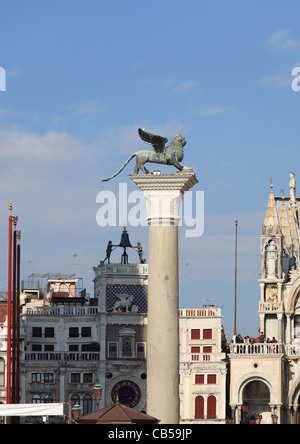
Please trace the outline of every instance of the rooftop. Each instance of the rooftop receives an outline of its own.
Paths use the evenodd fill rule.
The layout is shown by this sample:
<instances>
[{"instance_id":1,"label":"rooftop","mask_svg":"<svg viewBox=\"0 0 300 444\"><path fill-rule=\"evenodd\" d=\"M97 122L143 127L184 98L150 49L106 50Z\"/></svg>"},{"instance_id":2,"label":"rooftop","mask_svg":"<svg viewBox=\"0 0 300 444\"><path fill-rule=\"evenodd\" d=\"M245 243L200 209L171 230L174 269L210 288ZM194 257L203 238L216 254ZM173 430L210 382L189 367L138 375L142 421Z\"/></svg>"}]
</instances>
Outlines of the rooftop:
<instances>
[{"instance_id":1,"label":"rooftop","mask_svg":"<svg viewBox=\"0 0 300 444\"><path fill-rule=\"evenodd\" d=\"M117 423L142 424L156 424L160 421L135 409L126 406L117 401L116 404L106 407L102 409L83 416L79 418L78 423L81 424Z\"/></svg>"}]
</instances>

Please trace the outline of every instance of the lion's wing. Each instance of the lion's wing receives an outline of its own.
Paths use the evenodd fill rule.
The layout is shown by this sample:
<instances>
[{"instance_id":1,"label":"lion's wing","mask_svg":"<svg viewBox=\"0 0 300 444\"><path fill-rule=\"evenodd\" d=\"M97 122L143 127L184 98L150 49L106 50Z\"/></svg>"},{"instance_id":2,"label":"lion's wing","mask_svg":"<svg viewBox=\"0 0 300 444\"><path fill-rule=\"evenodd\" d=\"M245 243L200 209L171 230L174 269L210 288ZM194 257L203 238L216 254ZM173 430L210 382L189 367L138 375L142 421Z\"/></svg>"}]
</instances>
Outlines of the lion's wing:
<instances>
[{"instance_id":1,"label":"lion's wing","mask_svg":"<svg viewBox=\"0 0 300 444\"><path fill-rule=\"evenodd\" d=\"M165 148L165 144L169 141L168 140L167 138L163 136L158 134L154 134L147 132L143 129L139 128L138 131L139 135L144 142L153 146L154 151L160 153L164 152Z\"/></svg>"}]
</instances>

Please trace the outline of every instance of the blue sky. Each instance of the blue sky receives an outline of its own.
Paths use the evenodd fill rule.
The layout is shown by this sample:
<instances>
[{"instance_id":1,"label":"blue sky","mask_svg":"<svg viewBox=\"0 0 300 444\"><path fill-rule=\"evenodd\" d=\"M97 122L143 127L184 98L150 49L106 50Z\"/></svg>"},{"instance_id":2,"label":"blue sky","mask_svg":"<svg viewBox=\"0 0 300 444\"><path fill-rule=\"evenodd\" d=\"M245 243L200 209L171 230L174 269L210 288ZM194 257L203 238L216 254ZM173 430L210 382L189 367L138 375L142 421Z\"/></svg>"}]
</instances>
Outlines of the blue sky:
<instances>
[{"instance_id":1,"label":"blue sky","mask_svg":"<svg viewBox=\"0 0 300 444\"><path fill-rule=\"evenodd\" d=\"M234 220L239 219L238 329L243 335L256 334L259 322L257 313L259 296L258 275L260 270L259 237L269 194L268 178L273 177L275 195L283 188L288 195L289 172L292 168L298 178L300 94L291 89L291 70L300 64L300 5L297 0L229 1L176 0L128 1L76 0L11 0L1 5L0 28L0 66L6 70L6 92L0 92L0 227L1 255L0 288L7 288L7 221L9 200L13 200L22 235L22 278L30 273L75 272L73 253L77 254L78 270L88 290L92 292L93 266L104 258L107 240L119 240L121 227L101 228L96 224L97 194L103 190L117 191L119 182L128 182L129 192L135 188L126 176L134 171L131 163L115 181L102 184L101 179L115 172L132 152L146 147L137 134L138 127L164 134L170 140L179 132L187 139L184 163L193 167L199 182L196 189L205 192L205 229L203 237L188 240L180 229L180 303L184 306L199 306L207 301L223 306L224 324L228 336L232 335L234 284ZM132 241L142 240L147 258L147 228L128 228Z\"/></svg>"}]
</instances>

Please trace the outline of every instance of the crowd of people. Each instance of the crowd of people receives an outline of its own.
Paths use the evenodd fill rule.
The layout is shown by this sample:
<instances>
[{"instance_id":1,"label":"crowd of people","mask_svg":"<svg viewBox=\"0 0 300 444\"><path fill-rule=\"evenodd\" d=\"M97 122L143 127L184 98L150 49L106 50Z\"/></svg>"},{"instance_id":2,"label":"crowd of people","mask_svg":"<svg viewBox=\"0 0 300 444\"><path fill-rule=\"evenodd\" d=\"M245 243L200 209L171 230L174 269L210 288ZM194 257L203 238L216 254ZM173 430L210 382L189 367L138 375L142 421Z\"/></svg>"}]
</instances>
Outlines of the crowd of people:
<instances>
[{"instance_id":1,"label":"crowd of people","mask_svg":"<svg viewBox=\"0 0 300 444\"><path fill-rule=\"evenodd\" d=\"M254 338L251 336L246 336L243 338L240 333L233 338L232 342L237 344L242 343L250 344L259 343L277 343L277 341L274 336L272 339L268 338L266 338L262 331L261 333L258 337Z\"/></svg>"}]
</instances>

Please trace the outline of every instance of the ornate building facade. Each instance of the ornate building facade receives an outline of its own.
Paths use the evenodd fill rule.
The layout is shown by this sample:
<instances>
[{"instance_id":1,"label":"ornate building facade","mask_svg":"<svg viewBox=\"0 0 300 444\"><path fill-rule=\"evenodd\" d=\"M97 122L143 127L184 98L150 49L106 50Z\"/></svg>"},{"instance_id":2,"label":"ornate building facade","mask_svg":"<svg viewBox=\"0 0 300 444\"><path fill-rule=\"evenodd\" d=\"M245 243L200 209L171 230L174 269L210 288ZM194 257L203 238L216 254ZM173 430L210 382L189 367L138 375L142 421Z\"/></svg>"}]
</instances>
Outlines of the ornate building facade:
<instances>
[{"instance_id":1,"label":"ornate building facade","mask_svg":"<svg viewBox=\"0 0 300 444\"><path fill-rule=\"evenodd\" d=\"M300 274L299 226L300 199L296 197L295 175L291 172L289 185L290 191L289 197L282 196L278 197L274 196L272 182L264 222L260 239L261 263L261 275L259 280L260 292L259 308L258 312L260 321L260 342L236 344L231 344L230 363L230 402L235 422L243 421L243 410L248 410L247 416L261 415L262 423L271 423L273 419L278 417L278 422L290 424L300 422Z\"/></svg>"},{"instance_id":2,"label":"ornate building facade","mask_svg":"<svg viewBox=\"0 0 300 444\"><path fill-rule=\"evenodd\" d=\"M129 263L126 249L132 248L125 229L119 246L123 249L123 255L119 248L111 256L114 246L109 242L106 257L94 269L94 297L90 298L80 286L80 280L71 275L37 275L22 284L21 343L21 403L40 403L65 402L80 403L83 415L112 404L118 399L123 404L147 412L146 384L147 380L148 266L144 261L140 243L130 258L139 263ZM181 308L178 314L180 337L180 371L179 380L180 402L180 419L182 423L225 423L226 363L225 354L221 352L221 309L213 306L194 309ZM5 403L6 395L5 384L6 343L7 327L5 321L0 327L0 402ZM94 399L93 390L96 383L103 387L102 397L98 405ZM160 371L159 361L156 370ZM46 279L45 286L41 279Z\"/></svg>"},{"instance_id":3,"label":"ornate building facade","mask_svg":"<svg viewBox=\"0 0 300 444\"><path fill-rule=\"evenodd\" d=\"M210 305L199 308L179 308L180 343L180 383L179 387L180 395L180 416L182 424L224 424L226 416L226 386L227 364L226 355L222 346L222 316L220 307Z\"/></svg>"}]
</instances>

